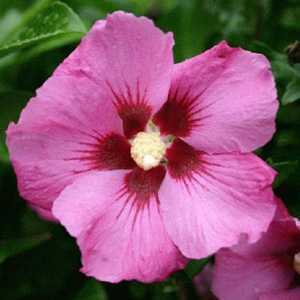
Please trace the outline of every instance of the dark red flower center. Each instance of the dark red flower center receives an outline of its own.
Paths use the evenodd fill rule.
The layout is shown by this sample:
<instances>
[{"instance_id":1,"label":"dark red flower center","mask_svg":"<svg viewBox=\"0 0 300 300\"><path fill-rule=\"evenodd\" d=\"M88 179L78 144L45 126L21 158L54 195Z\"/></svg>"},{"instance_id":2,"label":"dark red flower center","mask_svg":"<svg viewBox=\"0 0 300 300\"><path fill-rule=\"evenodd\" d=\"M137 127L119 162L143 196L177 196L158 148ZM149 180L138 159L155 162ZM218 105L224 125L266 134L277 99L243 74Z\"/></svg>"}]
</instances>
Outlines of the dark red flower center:
<instances>
[{"instance_id":1,"label":"dark red flower center","mask_svg":"<svg viewBox=\"0 0 300 300\"><path fill-rule=\"evenodd\" d=\"M123 191L128 197L128 201L131 200L141 208L145 206L149 199L154 197L158 200L158 191L165 175L166 168L172 177L178 180L182 180L191 179L195 170L199 167L200 160L198 152L182 140L175 137L187 136L190 132L191 127L196 121L194 114L196 108L194 104L194 100L187 93L179 97L177 93L170 94L168 100L157 113L153 116L153 122L150 120L152 111L145 98L145 92L142 97L138 88L136 94L132 93L129 87L122 93L116 91L108 84L110 90L114 98L114 102L116 110L123 122L124 137L118 134L112 133L100 138L97 138L95 143L90 146L88 150L82 151L82 155L80 159L85 162L90 169L108 170L121 169L133 169L125 178Z\"/></svg>"},{"instance_id":2,"label":"dark red flower center","mask_svg":"<svg viewBox=\"0 0 300 300\"><path fill-rule=\"evenodd\" d=\"M75 150L76 155L65 160L74 160L81 161L85 167L81 170L74 171L77 173L80 173L92 170L106 170L127 169L131 169L135 167L135 163L131 157L130 152L131 145L129 143L126 138L118 134L112 133L102 137L94 137L94 141L90 143L79 143L83 148L79 150Z\"/></svg>"},{"instance_id":3,"label":"dark red flower center","mask_svg":"<svg viewBox=\"0 0 300 300\"><path fill-rule=\"evenodd\" d=\"M198 95L194 97L191 96L188 91L185 93L179 94L177 90L176 90L169 93L168 99L158 112L154 116L153 121L160 129L161 133L166 135L168 134L179 137L184 137L188 136L191 132L192 127L198 126L200 121L197 117L197 115L200 111L195 100L197 99Z\"/></svg>"},{"instance_id":4,"label":"dark red flower center","mask_svg":"<svg viewBox=\"0 0 300 300\"><path fill-rule=\"evenodd\" d=\"M149 199L149 198L154 197L158 200L158 196L157 194L160 186L165 175L165 168L161 166L152 169L148 171L145 171L140 168L136 168L125 177L125 185L127 190L127 194L137 202L138 199L139 205L145 205Z\"/></svg>"}]
</instances>

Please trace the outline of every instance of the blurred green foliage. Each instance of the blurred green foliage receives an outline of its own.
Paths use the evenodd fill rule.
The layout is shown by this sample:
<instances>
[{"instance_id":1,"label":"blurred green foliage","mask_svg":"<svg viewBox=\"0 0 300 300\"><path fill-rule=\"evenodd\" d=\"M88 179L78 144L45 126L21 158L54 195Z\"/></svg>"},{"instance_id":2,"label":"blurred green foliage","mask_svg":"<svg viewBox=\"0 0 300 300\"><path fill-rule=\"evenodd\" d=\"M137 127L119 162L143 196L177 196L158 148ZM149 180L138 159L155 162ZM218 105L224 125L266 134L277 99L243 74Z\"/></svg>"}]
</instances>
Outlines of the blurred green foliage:
<instances>
[{"instance_id":1,"label":"blurred green foliage","mask_svg":"<svg viewBox=\"0 0 300 300\"><path fill-rule=\"evenodd\" d=\"M47 0L39 2L24 14L21 18L20 22L9 31L3 35L0 47L0 56L10 53L23 48L27 48L30 46L43 43L47 43L49 39L59 39L65 36L71 36L75 35L75 37L80 38L87 31L80 19L68 6L61 2L54 2Z\"/></svg>"},{"instance_id":2,"label":"blurred green foliage","mask_svg":"<svg viewBox=\"0 0 300 300\"><path fill-rule=\"evenodd\" d=\"M183 276L188 290L191 286L191 277L201 269L207 261L192 262L185 272L177 274L161 284L142 285L138 283L102 284L86 278L78 272L80 265L80 257L75 243L60 226L40 220L25 204L18 195L16 179L9 161L4 141L6 128L9 122L18 118L19 113L35 90L49 77L57 65L72 51L83 35L96 19L104 18L106 14L116 10L125 10L152 18L159 27L166 31L174 32L176 41L175 52L176 62L198 54L224 38L234 45L265 54L271 61L282 105L278 114L277 133L272 141L257 152L280 172L274 186L277 194L283 198L291 213L300 218L300 100L300 65L299 56L300 48L295 41L300 38L300 0L185 0L66 0L61 2L48 0L39 1L25 0L0 1L0 210L0 291L1 299L10 300L61 300L80 300L139 299L165 300L170 299L185 299L177 279Z\"/></svg>"}]
</instances>

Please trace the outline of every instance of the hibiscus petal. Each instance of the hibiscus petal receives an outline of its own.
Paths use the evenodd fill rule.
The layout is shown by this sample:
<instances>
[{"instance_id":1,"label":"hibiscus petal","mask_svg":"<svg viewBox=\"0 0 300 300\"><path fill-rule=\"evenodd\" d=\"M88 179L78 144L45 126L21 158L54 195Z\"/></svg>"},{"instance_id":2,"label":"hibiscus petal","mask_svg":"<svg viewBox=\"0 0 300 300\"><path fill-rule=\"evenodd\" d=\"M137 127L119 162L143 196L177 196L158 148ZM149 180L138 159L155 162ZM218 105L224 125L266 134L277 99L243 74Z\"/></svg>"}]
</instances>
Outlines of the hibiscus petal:
<instances>
[{"instance_id":1,"label":"hibiscus petal","mask_svg":"<svg viewBox=\"0 0 300 300\"><path fill-rule=\"evenodd\" d=\"M293 288L295 289L290 289L282 291L279 291L271 293L265 294L259 297L259 300L299 300L300 298L300 288Z\"/></svg>"},{"instance_id":2,"label":"hibiscus petal","mask_svg":"<svg viewBox=\"0 0 300 300\"><path fill-rule=\"evenodd\" d=\"M105 100L106 94L99 90L95 84L87 78L70 76L60 76L49 79L37 92L37 96L29 101L22 113L18 124L10 124L7 133L7 142L11 159L17 175L20 193L26 199L39 211L42 216L47 216L45 210L50 212L52 203L65 186L71 183L81 174L94 169L106 169L131 168L134 164L130 156L130 146L122 135L122 125L113 105Z\"/></svg>"},{"instance_id":3,"label":"hibiscus petal","mask_svg":"<svg viewBox=\"0 0 300 300\"><path fill-rule=\"evenodd\" d=\"M167 153L168 163L168 173L163 182L159 192L161 203L161 210L167 230L174 242L185 256L191 258L201 258L213 254L222 247L228 247L237 243L242 233L249 235L251 243L259 238L262 232L266 230L275 212L275 207L271 185L275 175L273 170L257 157L251 154L227 154L209 155L201 153L193 153L193 148L180 141L176 141Z\"/></svg>"},{"instance_id":4,"label":"hibiscus petal","mask_svg":"<svg viewBox=\"0 0 300 300\"><path fill-rule=\"evenodd\" d=\"M231 250L241 255L255 258L268 255L269 256L285 256L289 255L292 261L293 254L299 252L300 248L300 230L297 226L296 220L291 217L281 216L276 213L275 218L272 222L267 232L262 235L261 239L254 244L250 244L246 241L241 242L239 245L233 247ZM285 217L278 220L277 217Z\"/></svg>"},{"instance_id":5,"label":"hibiscus petal","mask_svg":"<svg viewBox=\"0 0 300 300\"><path fill-rule=\"evenodd\" d=\"M173 39L171 33L165 34L154 26L153 22L144 17L136 17L130 13L116 12L108 16L107 20L96 23L77 49L63 64L55 74L82 73L92 78L103 88L108 89L111 99L115 103L123 123L125 133L129 138L139 131L143 130L152 113L158 110L166 99L170 84L173 61L172 49L173 45Z\"/></svg>"},{"instance_id":6,"label":"hibiscus petal","mask_svg":"<svg viewBox=\"0 0 300 300\"><path fill-rule=\"evenodd\" d=\"M280 257L273 256L259 257L254 258L241 256L228 249L223 249L217 254L213 280L213 291L219 299L226 300L240 299L247 300L258 300L260 295L263 293L271 291L279 291L289 287L294 277L294 272L290 266L289 262Z\"/></svg>"},{"instance_id":7,"label":"hibiscus petal","mask_svg":"<svg viewBox=\"0 0 300 300\"><path fill-rule=\"evenodd\" d=\"M275 86L269 63L263 55L246 51L240 48L232 48L223 42L198 56L176 65L167 102L157 114L154 119L164 133L184 137L187 142L200 150L210 153L220 153L234 151L249 152L263 145L270 140L275 130L275 117L278 107Z\"/></svg>"},{"instance_id":8,"label":"hibiscus petal","mask_svg":"<svg viewBox=\"0 0 300 300\"><path fill-rule=\"evenodd\" d=\"M149 282L161 280L168 276L171 272L184 267L186 261L178 251L166 232L160 214L156 191L164 175L164 170L159 168L147 172L137 169L129 173L125 171L116 171L96 172L80 178L64 190L54 204L53 209L54 214L73 236L77 238L77 241L82 253L83 272L100 280L112 282L135 279L145 282Z\"/></svg>"},{"instance_id":9,"label":"hibiscus petal","mask_svg":"<svg viewBox=\"0 0 300 300\"><path fill-rule=\"evenodd\" d=\"M296 273L293 268L293 264L294 254L298 252L300 248L300 231L297 227L295 220L289 216L288 217L284 214L277 214L269 227L267 232L263 234L260 240L253 244L243 242L229 250L220 250L216 256L216 262L214 274L213 285L216 295L223 299L239 299L242 294L244 299L277 299L276 297L272 298L266 295L275 291L274 296L278 294L280 290L286 289L292 286ZM262 293L266 296L259 297ZM291 299L289 298L278 298L281 299ZM238 281L238 285L233 283Z\"/></svg>"}]
</instances>

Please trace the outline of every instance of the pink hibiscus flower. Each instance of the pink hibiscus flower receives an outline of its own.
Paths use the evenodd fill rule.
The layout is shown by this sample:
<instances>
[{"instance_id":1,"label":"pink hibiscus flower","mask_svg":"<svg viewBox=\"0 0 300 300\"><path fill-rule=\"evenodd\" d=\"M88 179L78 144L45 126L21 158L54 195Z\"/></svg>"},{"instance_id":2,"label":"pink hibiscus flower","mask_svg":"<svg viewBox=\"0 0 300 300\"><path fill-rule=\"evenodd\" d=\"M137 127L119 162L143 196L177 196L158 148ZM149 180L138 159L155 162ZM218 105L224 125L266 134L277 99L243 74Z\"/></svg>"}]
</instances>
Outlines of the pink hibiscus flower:
<instances>
[{"instance_id":1,"label":"pink hibiscus flower","mask_svg":"<svg viewBox=\"0 0 300 300\"><path fill-rule=\"evenodd\" d=\"M216 256L216 263L213 278L213 290L220 300L300 300L300 225L298 221L289 216L287 212L284 210L277 215L267 231L259 241L254 244L243 243L230 249L223 249L218 252Z\"/></svg>"},{"instance_id":2,"label":"pink hibiscus flower","mask_svg":"<svg viewBox=\"0 0 300 300\"><path fill-rule=\"evenodd\" d=\"M164 279L171 272L184 267L186 259L182 257L201 258L213 253L222 247L235 244L242 233L247 233L252 241L256 241L271 221L275 210L271 187L275 173L263 161L249 152L266 143L273 135L275 128L274 120L278 105L274 83L269 64L264 56L229 46L223 42L199 56L174 65L172 52L173 42L172 33L164 34L148 19L117 11L103 21L98 21L76 49L62 64L40 89L21 114L18 124L11 124L8 129L7 140L11 159L17 175L20 193L38 213L46 218L59 220L76 239L82 253L83 272L102 280L117 282L123 279L136 279L146 282Z\"/></svg>"}]
</instances>

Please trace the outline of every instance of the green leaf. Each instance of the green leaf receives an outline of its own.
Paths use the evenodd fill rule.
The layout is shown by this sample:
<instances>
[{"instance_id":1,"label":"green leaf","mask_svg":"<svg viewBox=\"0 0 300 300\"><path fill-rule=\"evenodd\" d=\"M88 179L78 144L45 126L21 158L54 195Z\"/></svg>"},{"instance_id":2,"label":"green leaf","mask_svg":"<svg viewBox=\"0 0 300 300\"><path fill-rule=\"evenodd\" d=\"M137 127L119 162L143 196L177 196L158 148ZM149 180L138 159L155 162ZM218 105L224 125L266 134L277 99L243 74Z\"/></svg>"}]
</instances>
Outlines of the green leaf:
<instances>
[{"instance_id":1,"label":"green leaf","mask_svg":"<svg viewBox=\"0 0 300 300\"><path fill-rule=\"evenodd\" d=\"M6 35L7 37L7 35L18 21L20 18L20 13L18 10L14 9L9 9L5 14L0 20L0 40L1 42Z\"/></svg>"},{"instance_id":2,"label":"green leaf","mask_svg":"<svg viewBox=\"0 0 300 300\"><path fill-rule=\"evenodd\" d=\"M65 35L60 37L56 36L52 38L50 38L45 41L27 49L24 49L20 51L14 52L1 58L0 59L0 70L9 66L14 65L25 63L31 59L47 51L62 47L66 45L74 43L78 41L78 36L74 35Z\"/></svg>"},{"instance_id":3,"label":"green leaf","mask_svg":"<svg viewBox=\"0 0 300 300\"><path fill-rule=\"evenodd\" d=\"M0 45L0 56L5 55L20 49L36 45L54 38L62 39L63 37L67 37L70 39L80 39L86 32L85 26L81 20L73 10L65 4L60 2L54 2L50 0L41 1L29 10L23 17L19 24L10 32Z\"/></svg>"},{"instance_id":4,"label":"green leaf","mask_svg":"<svg viewBox=\"0 0 300 300\"><path fill-rule=\"evenodd\" d=\"M292 103L300 99L300 77L296 76L295 76L293 80L289 83L284 94L282 98L282 104L284 105Z\"/></svg>"},{"instance_id":5,"label":"green leaf","mask_svg":"<svg viewBox=\"0 0 300 300\"><path fill-rule=\"evenodd\" d=\"M101 284L95 280L91 279L89 280L88 280L82 289L79 293L75 298L75 300L107 300L106 292Z\"/></svg>"},{"instance_id":6,"label":"green leaf","mask_svg":"<svg viewBox=\"0 0 300 300\"><path fill-rule=\"evenodd\" d=\"M185 273L189 276L189 278L193 279L198 273L200 273L209 261L209 258L204 258L206 259L198 260L191 260L185 269Z\"/></svg>"},{"instance_id":7,"label":"green leaf","mask_svg":"<svg viewBox=\"0 0 300 300\"><path fill-rule=\"evenodd\" d=\"M292 161L290 161L276 162L272 163L271 161L272 168L273 167L278 171L278 175L275 181L274 186L275 188L279 187L282 183L288 179L290 175L292 175L296 170L298 165L298 161L296 160Z\"/></svg>"},{"instance_id":8,"label":"green leaf","mask_svg":"<svg viewBox=\"0 0 300 300\"><path fill-rule=\"evenodd\" d=\"M5 132L9 122L14 121L18 118L20 112L25 105L28 99L31 95L30 93L21 91L0 91L0 161L8 162L8 154L7 149L5 143L5 136L6 138Z\"/></svg>"},{"instance_id":9,"label":"green leaf","mask_svg":"<svg viewBox=\"0 0 300 300\"><path fill-rule=\"evenodd\" d=\"M37 246L43 242L50 239L50 235L48 234L44 234L40 235L28 238L11 239L7 240L0 240L0 263L3 263L7 258L15 256L23 252L31 249Z\"/></svg>"},{"instance_id":10,"label":"green leaf","mask_svg":"<svg viewBox=\"0 0 300 300\"><path fill-rule=\"evenodd\" d=\"M271 64L272 66L272 70L277 80L284 80L289 81L295 77L299 77L300 76L300 72L291 66L289 65L287 61L274 60Z\"/></svg>"}]
</instances>

